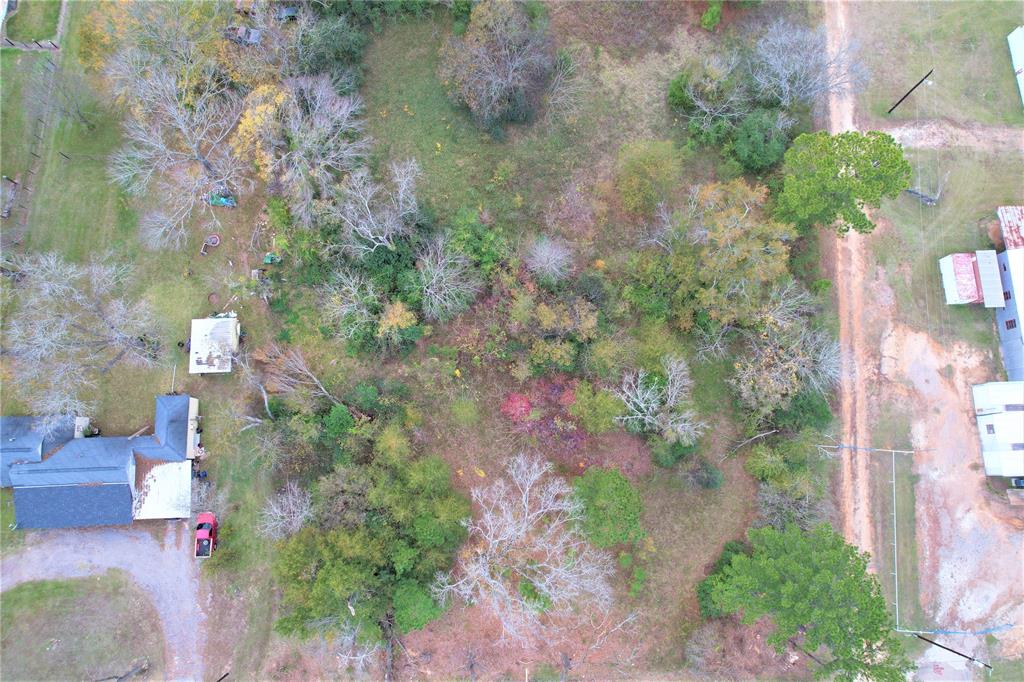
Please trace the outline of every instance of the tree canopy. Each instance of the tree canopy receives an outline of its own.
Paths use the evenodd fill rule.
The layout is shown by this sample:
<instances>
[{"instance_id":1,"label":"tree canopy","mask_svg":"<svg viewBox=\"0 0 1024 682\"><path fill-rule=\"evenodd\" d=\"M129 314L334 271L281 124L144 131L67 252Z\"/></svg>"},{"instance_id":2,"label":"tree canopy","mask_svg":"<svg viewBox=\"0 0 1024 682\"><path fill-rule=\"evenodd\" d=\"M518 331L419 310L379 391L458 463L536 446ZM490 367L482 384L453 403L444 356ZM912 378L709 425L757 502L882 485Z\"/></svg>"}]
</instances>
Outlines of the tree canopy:
<instances>
[{"instance_id":1,"label":"tree canopy","mask_svg":"<svg viewBox=\"0 0 1024 682\"><path fill-rule=\"evenodd\" d=\"M318 482L318 527L308 526L280 545L273 568L283 591L283 607L287 614L278 621L277 628L284 633L308 633L320 623L335 627L356 625L367 639L374 640L421 627L442 612L430 595L430 585L436 573L450 568L455 550L467 536L461 520L469 516L469 503L451 488L449 467L438 457L415 457L408 441L397 425L388 425L379 432L369 462L341 465Z\"/></svg>"},{"instance_id":2,"label":"tree canopy","mask_svg":"<svg viewBox=\"0 0 1024 682\"><path fill-rule=\"evenodd\" d=\"M892 622L877 578L867 572L868 555L859 553L826 523L808 532L791 525L784 531L767 528L749 531L753 550L751 554L736 554L713 589L712 600L725 613L742 612L743 622L750 624L767 614L777 627L767 640L781 652L789 639L803 636L803 647L811 652L825 645L833 656L816 670L818 676L846 680L865 679L903 681L910 665L892 631Z\"/></svg>"},{"instance_id":3,"label":"tree canopy","mask_svg":"<svg viewBox=\"0 0 1024 682\"><path fill-rule=\"evenodd\" d=\"M910 186L911 166L904 158L902 148L890 135L875 131L864 133L849 131L834 135L823 132L799 135L784 156L784 187L778 199L778 216L805 228L815 225L828 226L835 224L835 228L841 235L852 229L861 233L869 233L876 227L865 214L862 207L878 207L883 197L894 198Z\"/></svg>"}]
</instances>

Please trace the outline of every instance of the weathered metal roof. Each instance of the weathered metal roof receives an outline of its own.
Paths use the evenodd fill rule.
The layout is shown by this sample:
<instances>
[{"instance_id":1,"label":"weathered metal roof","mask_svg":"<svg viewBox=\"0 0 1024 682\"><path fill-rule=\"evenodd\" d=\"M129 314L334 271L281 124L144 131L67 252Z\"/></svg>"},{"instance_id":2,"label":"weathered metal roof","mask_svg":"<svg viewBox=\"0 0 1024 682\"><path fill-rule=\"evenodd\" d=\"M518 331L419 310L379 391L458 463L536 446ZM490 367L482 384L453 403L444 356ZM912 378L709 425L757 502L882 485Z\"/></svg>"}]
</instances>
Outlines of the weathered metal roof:
<instances>
[{"instance_id":1,"label":"weathered metal roof","mask_svg":"<svg viewBox=\"0 0 1024 682\"><path fill-rule=\"evenodd\" d=\"M997 208L997 215L1000 221L1002 236L1006 250L1024 248L1024 206L1002 206Z\"/></svg>"}]
</instances>

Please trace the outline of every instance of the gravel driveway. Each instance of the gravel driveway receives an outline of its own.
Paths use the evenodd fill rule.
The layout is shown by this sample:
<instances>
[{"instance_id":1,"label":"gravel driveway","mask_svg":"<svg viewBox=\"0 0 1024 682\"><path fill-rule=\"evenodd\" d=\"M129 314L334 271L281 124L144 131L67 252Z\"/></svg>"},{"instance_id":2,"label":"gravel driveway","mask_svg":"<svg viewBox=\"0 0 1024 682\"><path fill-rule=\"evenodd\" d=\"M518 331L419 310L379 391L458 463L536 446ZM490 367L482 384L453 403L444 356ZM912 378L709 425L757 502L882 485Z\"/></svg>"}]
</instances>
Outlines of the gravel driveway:
<instances>
[{"instance_id":1,"label":"gravel driveway","mask_svg":"<svg viewBox=\"0 0 1024 682\"><path fill-rule=\"evenodd\" d=\"M200 601L198 562L192 557L190 528L187 521L147 521L128 528L116 528L34 531L27 534L23 549L5 558L0 566L0 589L7 590L23 582L35 580L76 578L103 573L112 568L124 570L150 598L160 617L165 643L165 675L171 680L203 680L202 644L205 640L205 616Z\"/></svg>"}]
</instances>

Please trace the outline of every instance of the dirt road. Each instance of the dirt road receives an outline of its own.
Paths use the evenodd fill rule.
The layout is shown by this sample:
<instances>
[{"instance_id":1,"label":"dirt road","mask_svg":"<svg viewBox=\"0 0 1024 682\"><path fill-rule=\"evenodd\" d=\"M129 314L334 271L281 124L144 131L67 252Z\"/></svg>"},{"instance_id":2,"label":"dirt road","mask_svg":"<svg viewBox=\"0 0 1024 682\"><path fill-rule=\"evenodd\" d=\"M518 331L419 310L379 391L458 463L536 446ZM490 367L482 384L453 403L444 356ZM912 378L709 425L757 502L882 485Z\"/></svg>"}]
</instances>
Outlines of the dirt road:
<instances>
[{"instance_id":1,"label":"dirt road","mask_svg":"<svg viewBox=\"0 0 1024 682\"><path fill-rule=\"evenodd\" d=\"M842 367L840 391L841 405L842 443L856 447L870 447L871 441L868 426L868 404L865 378L872 365L866 351L862 323L864 312L863 299L864 273L863 236L852 233L835 239L835 256ZM870 488L868 482L868 453L854 449L844 452L841 462L841 505L844 535L861 549L875 556L870 514ZM824 5L829 49L835 52L847 37L848 18L845 2L828 2ZM854 100L847 92L830 95L829 105L830 119L829 131L833 134L854 129Z\"/></svg>"},{"instance_id":2,"label":"dirt road","mask_svg":"<svg viewBox=\"0 0 1024 682\"><path fill-rule=\"evenodd\" d=\"M167 678L173 680L203 680L202 644L205 640L205 616L200 603L198 564L190 552L190 530L187 522L147 522L128 528L109 528L78 530L29 531L23 550L4 558L0 570L0 589L7 590L23 582L35 580L76 578L102 573L112 568L124 570L149 597L160 617L165 643L165 668Z\"/></svg>"}]
</instances>

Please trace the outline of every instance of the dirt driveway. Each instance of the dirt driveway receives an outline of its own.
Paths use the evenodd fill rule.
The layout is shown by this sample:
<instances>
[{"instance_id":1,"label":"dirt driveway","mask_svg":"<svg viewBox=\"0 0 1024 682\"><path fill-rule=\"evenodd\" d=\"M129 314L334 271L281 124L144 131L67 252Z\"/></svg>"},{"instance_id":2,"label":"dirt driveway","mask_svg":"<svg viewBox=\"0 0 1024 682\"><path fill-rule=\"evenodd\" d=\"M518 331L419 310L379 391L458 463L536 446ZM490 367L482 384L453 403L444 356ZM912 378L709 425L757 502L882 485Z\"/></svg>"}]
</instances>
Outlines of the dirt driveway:
<instances>
[{"instance_id":1,"label":"dirt driveway","mask_svg":"<svg viewBox=\"0 0 1024 682\"><path fill-rule=\"evenodd\" d=\"M23 550L3 558L0 568L0 589L7 590L21 583L34 580L78 578L102 573L112 568L124 570L149 597L160 617L165 643L165 667L167 678L174 680L203 680L202 644L205 640L205 616L201 603L198 563L191 555L189 523L185 521L138 522L132 528L113 528L37 531L27 533Z\"/></svg>"}]
</instances>

